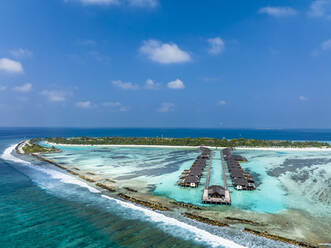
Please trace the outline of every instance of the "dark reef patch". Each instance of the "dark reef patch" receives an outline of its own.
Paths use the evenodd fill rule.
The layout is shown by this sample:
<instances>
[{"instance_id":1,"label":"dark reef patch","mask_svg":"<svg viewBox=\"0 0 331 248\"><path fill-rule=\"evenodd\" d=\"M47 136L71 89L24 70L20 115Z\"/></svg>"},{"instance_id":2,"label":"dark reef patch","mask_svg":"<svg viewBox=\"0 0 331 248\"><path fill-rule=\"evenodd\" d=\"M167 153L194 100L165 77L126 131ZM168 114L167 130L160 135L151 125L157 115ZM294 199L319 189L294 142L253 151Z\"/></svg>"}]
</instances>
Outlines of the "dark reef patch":
<instances>
[{"instance_id":1,"label":"dark reef patch","mask_svg":"<svg viewBox=\"0 0 331 248\"><path fill-rule=\"evenodd\" d=\"M299 168L305 168L303 167L309 168L315 165L325 165L329 163L331 163L331 159L323 158L319 158L315 159L286 159L280 166L267 171L267 174L270 176L277 177L288 172L293 172L297 170ZM299 180L304 180L308 179L305 177L308 175L302 175L302 178Z\"/></svg>"},{"instance_id":2,"label":"dark reef patch","mask_svg":"<svg viewBox=\"0 0 331 248\"><path fill-rule=\"evenodd\" d=\"M129 159L129 157L124 155L119 155L115 156L110 156L111 159Z\"/></svg>"},{"instance_id":3,"label":"dark reef patch","mask_svg":"<svg viewBox=\"0 0 331 248\"><path fill-rule=\"evenodd\" d=\"M258 173L251 170L247 168L245 168L245 172L246 170L253 178L255 182L256 186L257 186L261 185L262 181L261 179L261 175Z\"/></svg>"},{"instance_id":4,"label":"dark reef patch","mask_svg":"<svg viewBox=\"0 0 331 248\"><path fill-rule=\"evenodd\" d=\"M56 159L67 159L69 157L67 156L60 156L58 157L54 158Z\"/></svg>"},{"instance_id":5,"label":"dark reef patch","mask_svg":"<svg viewBox=\"0 0 331 248\"><path fill-rule=\"evenodd\" d=\"M139 170L141 171L135 171L130 174L123 176L116 177L115 179L120 180L125 180L132 179L136 177L143 176L159 176L167 174L174 172L178 170L181 164L187 161L191 161L193 159L185 159L187 160L174 161L176 162L166 164L162 167L155 168L149 169ZM146 166L140 166L143 167L148 167Z\"/></svg>"},{"instance_id":6,"label":"dark reef patch","mask_svg":"<svg viewBox=\"0 0 331 248\"><path fill-rule=\"evenodd\" d=\"M108 152L106 153L111 152L112 152L112 150L108 148L102 148L98 149L94 149L90 151L93 152Z\"/></svg>"}]
</instances>

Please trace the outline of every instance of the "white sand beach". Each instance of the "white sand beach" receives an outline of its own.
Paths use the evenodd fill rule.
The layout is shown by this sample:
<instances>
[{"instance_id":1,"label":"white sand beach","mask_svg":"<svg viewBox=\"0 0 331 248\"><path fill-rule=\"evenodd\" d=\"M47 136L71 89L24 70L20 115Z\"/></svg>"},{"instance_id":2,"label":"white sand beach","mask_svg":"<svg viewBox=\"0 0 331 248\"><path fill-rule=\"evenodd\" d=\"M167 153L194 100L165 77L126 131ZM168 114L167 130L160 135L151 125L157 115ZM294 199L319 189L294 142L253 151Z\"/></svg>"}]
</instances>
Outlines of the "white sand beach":
<instances>
[{"instance_id":1,"label":"white sand beach","mask_svg":"<svg viewBox=\"0 0 331 248\"><path fill-rule=\"evenodd\" d=\"M172 148L191 149L195 149L200 147L198 146L180 146L158 145L121 145L115 144L97 145L75 144L58 144L51 142L46 141L43 143L53 146L78 146L76 147L83 146L105 147L140 147L161 148ZM323 147L322 148L314 147L299 148L295 147L236 147L233 149L248 150L258 150L279 151L330 151L331 153L331 148ZM217 147L205 146L211 149L223 149L227 147Z\"/></svg>"}]
</instances>

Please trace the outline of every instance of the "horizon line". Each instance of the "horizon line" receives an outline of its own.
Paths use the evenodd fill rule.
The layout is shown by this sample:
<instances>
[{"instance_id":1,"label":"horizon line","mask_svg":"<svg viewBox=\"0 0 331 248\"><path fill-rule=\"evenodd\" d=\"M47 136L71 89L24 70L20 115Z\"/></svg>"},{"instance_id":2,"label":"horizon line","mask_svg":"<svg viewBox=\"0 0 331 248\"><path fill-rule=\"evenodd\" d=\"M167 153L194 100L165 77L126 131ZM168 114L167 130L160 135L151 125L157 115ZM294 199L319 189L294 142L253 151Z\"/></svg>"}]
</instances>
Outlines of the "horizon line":
<instances>
[{"instance_id":1,"label":"horizon line","mask_svg":"<svg viewBox=\"0 0 331 248\"><path fill-rule=\"evenodd\" d=\"M261 128L255 127L257 128L251 127L146 127L121 127L113 126L115 127L99 126L88 127L68 126L0 126L0 128L6 128L4 129L11 128L50 128L54 129L57 128L64 128L71 129L69 128L82 129L208 129L229 130L262 130L266 131L271 130L331 130L331 128L305 128L301 127L297 128L286 128L288 127L280 128Z\"/></svg>"}]
</instances>

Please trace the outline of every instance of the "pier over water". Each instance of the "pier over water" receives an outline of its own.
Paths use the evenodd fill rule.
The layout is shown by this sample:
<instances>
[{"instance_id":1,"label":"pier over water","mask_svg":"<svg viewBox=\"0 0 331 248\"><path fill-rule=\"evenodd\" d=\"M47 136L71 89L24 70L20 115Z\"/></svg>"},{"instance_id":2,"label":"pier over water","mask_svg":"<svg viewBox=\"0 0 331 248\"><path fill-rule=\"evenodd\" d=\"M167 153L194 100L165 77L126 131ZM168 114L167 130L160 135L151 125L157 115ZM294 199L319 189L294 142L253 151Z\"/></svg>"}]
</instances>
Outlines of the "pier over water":
<instances>
[{"instance_id":1,"label":"pier over water","mask_svg":"<svg viewBox=\"0 0 331 248\"><path fill-rule=\"evenodd\" d=\"M231 204L231 200L230 195L228 188L224 165L223 156L222 152L220 152L220 159L216 159L217 153L216 154L214 161L213 160L213 156L211 156L209 161L208 172L204 189L202 197L202 201L203 203L212 204ZM223 180L224 187L220 185L214 184L210 186L208 185L211 183L218 182L222 182L222 178ZM213 173L213 175L210 174Z\"/></svg>"}]
</instances>

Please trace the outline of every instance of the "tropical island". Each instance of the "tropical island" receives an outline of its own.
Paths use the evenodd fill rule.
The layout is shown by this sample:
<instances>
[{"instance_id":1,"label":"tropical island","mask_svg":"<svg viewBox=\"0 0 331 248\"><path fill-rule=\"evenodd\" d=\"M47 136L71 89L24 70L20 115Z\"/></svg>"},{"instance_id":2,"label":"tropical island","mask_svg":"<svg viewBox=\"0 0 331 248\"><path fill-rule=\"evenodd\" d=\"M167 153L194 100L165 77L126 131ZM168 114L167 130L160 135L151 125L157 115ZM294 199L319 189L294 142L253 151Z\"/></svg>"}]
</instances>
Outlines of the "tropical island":
<instances>
[{"instance_id":1,"label":"tropical island","mask_svg":"<svg viewBox=\"0 0 331 248\"><path fill-rule=\"evenodd\" d=\"M290 209L283 213L261 213L244 211L234 205L233 207L223 206L217 207L185 201L162 195L155 194L148 189L148 184L156 183L147 180L146 184L142 181L136 182L134 178L130 179L125 175L115 173L116 165L112 167L108 160L100 160L104 155L111 156L112 163L116 163L116 159L124 159L125 164L132 165L125 157L126 153L130 155L136 150L141 156L145 151L155 150L154 153L173 151L189 154L190 160L187 166L182 163L180 169L174 178L175 183L179 177L183 179L191 179L192 171L198 178L198 184L202 178L201 186L189 184L190 189L173 183L175 190L184 194L197 194L201 199L201 192L207 192L204 204L216 197L219 202L219 195L224 196L228 190L226 185L216 185L212 183L203 189L205 178L209 177L210 166L215 167L214 171L223 169L228 178L230 193L234 195L234 203L236 203L236 195L243 194L249 197L264 190L265 184L259 187L254 194L250 191L235 193L239 188L237 184L244 179L248 182L253 182L253 190L256 186L254 180L259 184L259 175L251 169L241 168L241 163L247 164L246 158L239 155L236 148L233 155L228 149L241 147L254 149L258 148L289 149L296 148L300 150L318 149L331 151L329 144L325 142L307 141L302 142L292 141L242 139L190 138L114 137L75 137L71 138L58 137L54 138L35 138L21 142L16 148L17 153L31 155L38 159L56 166L74 176L78 177L99 190L104 194L122 199L158 211L176 211L181 215L194 220L212 225L225 227L229 226L236 227L245 232L271 239L288 243L303 247L316 247L316 240L326 241L323 239L308 239L297 236L291 231L308 218L311 219L310 215L300 210ZM94 164L92 159L87 164L67 162L62 159L77 157L84 154L97 157L98 162ZM290 216L300 216L293 221L294 226L287 226ZM97 167L102 163L112 169L108 171ZM167 158L174 160L182 155L176 153ZM151 162L149 166L160 166L158 162ZM295 171L295 167L288 167L289 172ZM116 155L117 151L121 151L121 147L126 147L120 154ZM145 149L146 146L157 147L152 149ZM242 175L239 179L235 177L238 173ZM210 156L211 152L219 158ZM161 149L166 146L173 149ZM148 156L140 159L144 162ZM156 169L162 171L161 166ZM133 163L139 163L136 159ZM146 166L144 170L150 170Z\"/></svg>"},{"instance_id":2,"label":"tropical island","mask_svg":"<svg viewBox=\"0 0 331 248\"><path fill-rule=\"evenodd\" d=\"M37 153L41 154L46 153L50 153L61 152L61 150L54 147L55 146L47 147L46 147L36 143L41 139L33 139L31 140L27 140L18 144L16 148L17 152L20 154L32 154Z\"/></svg>"},{"instance_id":3,"label":"tropical island","mask_svg":"<svg viewBox=\"0 0 331 248\"><path fill-rule=\"evenodd\" d=\"M330 144L326 142L310 141L292 141L270 140L246 139L242 138L234 139L224 139L202 137L200 138L171 138L149 137L75 137L71 138L55 137L56 138L35 139L32 141L37 142L43 140L53 144L82 145L147 145L170 146L196 146L223 147L263 147L286 148L331 148Z\"/></svg>"}]
</instances>

